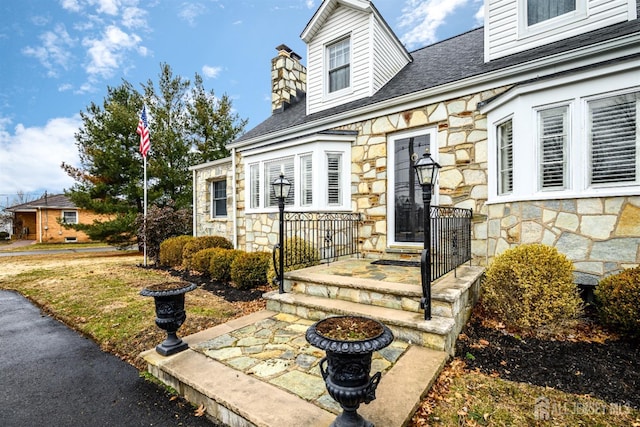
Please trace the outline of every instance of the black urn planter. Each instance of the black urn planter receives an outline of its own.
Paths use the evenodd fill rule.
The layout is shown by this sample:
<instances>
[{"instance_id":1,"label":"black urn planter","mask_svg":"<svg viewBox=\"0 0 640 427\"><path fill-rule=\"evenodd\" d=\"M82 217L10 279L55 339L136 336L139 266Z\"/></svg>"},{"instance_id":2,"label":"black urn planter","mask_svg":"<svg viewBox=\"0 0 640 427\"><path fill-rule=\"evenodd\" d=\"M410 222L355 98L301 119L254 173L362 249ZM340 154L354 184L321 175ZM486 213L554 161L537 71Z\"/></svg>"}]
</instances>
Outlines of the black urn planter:
<instances>
[{"instance_id":1,"label":"black urn planter","mask_svg":"<svg viewBox=\"0 0 640 427\"><path fill-rule=\"evenodd\" d=\"M328 391L332 398L341 405L343 411L330 426L333 427L373 427L374 425L356 412L361 403L367 404L375 399L375 392L381 377L380 371L370 376L372 353L386 347L393 341L394 337L388 327L376 320L359 316L338 316L324 319L309 327L306 332L306 340L313 346L325 351L327 355L320 362L320 369Z\"/></svg>"},{"instance_id":2,"label":"black urn planter","mask_svg":"<svg viewBox=\"0 0 640 427\"><path fill-rule=\"evenodd\" d=\"M175 282L169 282L150 286L141 290L140 295L154 297L156 316L155 322L158 327L166 331L167 337L163 342L156 347L156 351L163 356L168 356L184 350L188 348L188 344L178 337L176 333L187 317L184 309L185 293L197 288L195 283Z\"/></svg>"}]
</instances>

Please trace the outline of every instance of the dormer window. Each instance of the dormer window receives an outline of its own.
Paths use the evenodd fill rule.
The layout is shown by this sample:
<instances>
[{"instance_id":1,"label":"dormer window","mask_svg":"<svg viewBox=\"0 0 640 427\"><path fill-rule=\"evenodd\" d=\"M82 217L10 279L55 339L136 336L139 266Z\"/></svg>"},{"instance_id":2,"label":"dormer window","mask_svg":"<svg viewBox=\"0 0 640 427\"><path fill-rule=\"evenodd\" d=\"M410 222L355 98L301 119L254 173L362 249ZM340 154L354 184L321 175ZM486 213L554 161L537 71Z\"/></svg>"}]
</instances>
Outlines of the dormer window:
<instances>
[{"instance_id":1,"label":"dormer window","mask_svg":"<svg viewBox=\"0 0 640 427\"><path fill-rule=\"evenodd\" d=\"M519 8L519 24L520 28L519 32L521 37L526 37L547 34L551 31L557 32L562 31L569 25L577 25L577 22L587 18L586 7L586 0L518 0Z\"/></svg>"},{"instance_id":2,"label":"dormer window","mask_svg":"<svg viewBox=\"0 0 640 427\"><path fill-rule=\"evenodd\" d=\"M527 0L527 23L529 26L572 12L576 11L576 0Z\"/></svg>"},{"instance_id":3,"label":"dormer window","mask_svg":"<svg viewBox=\"0 0 640 427\"><path fill-rule=\"evenodd\" d=\"M328 66L328 93L332 93L350 87L350 38L348 37L327 46Z\"/></svg>"}]
</instances>

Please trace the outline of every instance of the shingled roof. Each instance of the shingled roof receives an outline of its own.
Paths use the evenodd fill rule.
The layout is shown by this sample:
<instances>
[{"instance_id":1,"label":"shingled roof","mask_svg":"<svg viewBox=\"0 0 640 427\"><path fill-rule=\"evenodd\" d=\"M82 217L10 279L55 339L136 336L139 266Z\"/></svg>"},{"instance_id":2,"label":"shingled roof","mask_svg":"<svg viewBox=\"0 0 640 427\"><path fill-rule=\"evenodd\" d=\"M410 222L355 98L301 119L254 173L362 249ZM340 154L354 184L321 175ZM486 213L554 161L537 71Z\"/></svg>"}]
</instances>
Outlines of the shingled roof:
<instances>
[{"instance_id":1,"label":"shingled roof","mask_svg":"<svg viewBox=\"0 0 640 427\"><path fill-rule=\"evenodd\" d=\"M370 106L406 95L492 72L550 56L567 52L586 46L610 40L640 31L640 19L620 23L543 46L487 62L484 61L484 28L479 28L411 52L414 61L408 64L374 95L309 115L306 114L306 100L303 96L299 102L280 112L277 112L249 131L235 140L233 144L265 136L269 134L364 107ZM637 6L640 17L640 1Z\"/></svg>"},{"instance_id":2,"label":"shingled roof","mask_svg":"<svg viewBox=\"0 0 640 427\"><path fill-rule=\"evenodd\" d=\"M12 212L31 211L44 208L55 209L78 209L69 198L63 194L58 194L56 195L45 195L39 199L9 207L5 210Z\"/></svg>"}]
</instances>

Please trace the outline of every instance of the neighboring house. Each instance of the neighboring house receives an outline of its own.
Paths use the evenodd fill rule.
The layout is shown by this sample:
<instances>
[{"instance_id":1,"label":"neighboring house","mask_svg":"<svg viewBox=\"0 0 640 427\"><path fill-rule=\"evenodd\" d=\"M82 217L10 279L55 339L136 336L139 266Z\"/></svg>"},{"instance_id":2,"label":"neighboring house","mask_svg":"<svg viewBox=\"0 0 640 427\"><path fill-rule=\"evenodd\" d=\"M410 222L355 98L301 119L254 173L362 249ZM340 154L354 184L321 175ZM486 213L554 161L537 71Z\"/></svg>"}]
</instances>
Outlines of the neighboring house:
<instances>
[{"instance_id":1,"label":"neighboring house","mask_svg":"<svg viewBox=\"0 0 640 427\"><path fill-rule=\"evenodd\" d=\"M40 243L56 243L85 242L90 241L89 237L83 232L64 227L61 223L76 224L80 223L91 224L94 220L103 218L101 216L89 211L76 207L66 195L46 195L39 199L7 208L6 211L13 213L13 222L14 226L13 235L14 239L35 240Z\"/></svg>"},{"instance_id":2,"label":"neighboring house","mask_svg":"<svg viewBox=\"0 0 640 427\"><path fill-rule=\"evenodd\" d=\"M282 170L293 186L285 207L290 211L361 212L364 218L359 231L361 253L370 258L392 258L420 253L422 241L412 229L420 226L406 220L422 208L421 191L413 178L412 163L428 149L442 167L432 201L437 205L473 208L472 253L476 264L485 265L492 257L517 244L540 242L556 247L575 263L579 283L594 283L599 277L640 263L640 6L636 0L486 0L485 26L408 53L370 0L324 0L300 35L307 45L306 69L300 62L301 57L282 44L272 62L272 116L228 145L232 158L194 167L194 229L196 234L225 233L241 250L271 250L278 237L277 204L269 186ZM222 203L222 188L227 199L222 215L214 203Z\"/></svg>"}]
</instances>

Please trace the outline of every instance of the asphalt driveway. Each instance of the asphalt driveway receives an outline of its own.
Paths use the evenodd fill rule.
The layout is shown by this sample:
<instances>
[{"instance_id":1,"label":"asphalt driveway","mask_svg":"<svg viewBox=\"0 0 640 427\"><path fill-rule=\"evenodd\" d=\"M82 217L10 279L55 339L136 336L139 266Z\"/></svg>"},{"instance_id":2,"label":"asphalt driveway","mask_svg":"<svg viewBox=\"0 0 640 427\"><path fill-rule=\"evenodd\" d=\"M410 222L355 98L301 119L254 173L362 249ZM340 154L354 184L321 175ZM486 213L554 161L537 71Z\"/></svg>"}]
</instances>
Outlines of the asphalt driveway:
<instances>
[{"instance_id":1,"label":"asphalt driveway","mask_svg":"<svg viewBox=\"0 0 640 427\"><path fill-rule=\"evenodd\" d=\"M178 401L170 401L169 396L164 390L140 377L138 371L132 366L110 354L102 352L97 345L49 316L42 314L40 310L19 294L0 290L0 425L7 427L44 426L178 426L211 427L216 425L204 418L193 416L194 409L188 405L180 405Z\"/></svg>"}]
</instances>

